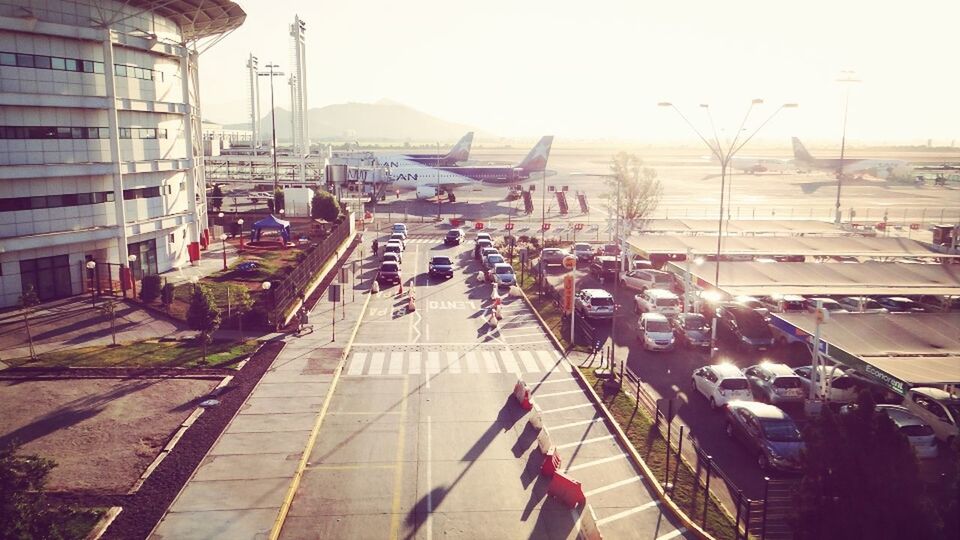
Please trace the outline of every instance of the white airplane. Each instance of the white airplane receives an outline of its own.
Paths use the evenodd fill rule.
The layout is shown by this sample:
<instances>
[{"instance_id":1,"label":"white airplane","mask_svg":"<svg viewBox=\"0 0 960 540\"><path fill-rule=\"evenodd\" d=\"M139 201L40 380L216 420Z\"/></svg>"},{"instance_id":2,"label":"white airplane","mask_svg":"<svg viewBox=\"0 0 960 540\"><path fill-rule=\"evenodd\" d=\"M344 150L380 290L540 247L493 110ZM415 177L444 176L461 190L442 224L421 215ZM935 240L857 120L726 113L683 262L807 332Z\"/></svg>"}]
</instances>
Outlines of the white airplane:
<instances>
[{"instance_id":1,"label":"white airplane","mask_svg":"<svg viewBox=\"0 0 960 540\"><path fill-rule=\"evenodd\" d=\"M350 167L399 167L410 163L437 166L451 166L469 159L474 133L468 132L445 154L425 154L366 152L334 152L329 163L336 165L346 165Z\"/></svg>"},{"instance_id":2,"label":"white airplane","mask_svg":"<svg viewBox=\"0 0 960 540\"><path fill-rule=\"evenodd\" d=\"M795 170L794 160L776 158L760 157L734 157L730 159L730 167L735 170L741 171L748 174L754 174L774 171L779 172L783 172ZM711 161L715 163L719 162L715 156L711 156Z\"/></svg>"},{"instance_id":3,"label":"white airplane","mask_svg":"<svg viewBox=\"0 0 960 540\"><path fill-rule=\"evenodd\" d=\"M798 169L809 170L820 170L829 171L838 174L842 168L844 175L859 176L866 174L879 178L898 177L911 177L913 173L913 167L907 161L892 159L857 158L816 158L811 155L797 137L792 137L794 161Z\"/></svg>"}]
</instances>

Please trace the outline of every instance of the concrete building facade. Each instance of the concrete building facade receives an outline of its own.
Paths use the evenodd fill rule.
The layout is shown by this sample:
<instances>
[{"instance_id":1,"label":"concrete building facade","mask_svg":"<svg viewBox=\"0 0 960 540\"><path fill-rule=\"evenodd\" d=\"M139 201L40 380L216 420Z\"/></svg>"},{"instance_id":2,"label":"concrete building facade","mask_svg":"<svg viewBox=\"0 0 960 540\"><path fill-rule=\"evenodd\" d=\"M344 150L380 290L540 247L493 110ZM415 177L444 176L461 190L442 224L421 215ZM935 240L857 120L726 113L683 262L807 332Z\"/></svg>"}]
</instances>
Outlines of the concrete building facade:
<instances>
[{"instance_id":1,"label":"concrete building facade","mask_svg":"<svg viewBox=\"0 0 960 540\"><path fill-rule=\"evenodd\" d=\"M129 267L136 279L189 264L209 242L197 66L198 46L241 25L246 15L235 3L224 0L197 2L95 0L82 3L66 0L0 0L0 307L16 305L21 294L31 285L43 301L83 293L94 285L94 276L120 278L119 266ZM99 275L88 269L90 260L101 268Z\"/></svg>"}]
</instances>

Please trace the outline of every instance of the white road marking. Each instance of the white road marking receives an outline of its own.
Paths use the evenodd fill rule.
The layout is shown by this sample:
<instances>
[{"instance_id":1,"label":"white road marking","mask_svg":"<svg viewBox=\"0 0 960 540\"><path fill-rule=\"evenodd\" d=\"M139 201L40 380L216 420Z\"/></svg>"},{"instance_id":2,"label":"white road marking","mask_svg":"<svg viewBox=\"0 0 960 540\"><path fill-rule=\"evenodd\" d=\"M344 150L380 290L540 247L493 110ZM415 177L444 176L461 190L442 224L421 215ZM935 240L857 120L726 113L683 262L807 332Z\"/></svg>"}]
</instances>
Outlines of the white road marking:
<instances>
[{"instance_id":1,"label":"white road marking","mask_svg":"<svg viewBox=\"0 0 960 540\"><path fill-rule=\"evenodd\" d=\"M446 355L447 359L447 369L448 373L455 374L459 374L461 371L459 360L459 353L451 351L447 351Z\"/></svg>"},{"instance_id":2,"label":"white road marking","mask_svg":"<svg viewBox=\"0 0 960 540\"><path fill-rule=\"evenodd\" d=\"M551 413L577 409L589 407L593 407L593 403L586 403L582 404L576 405L541 411L542 414L547 414Z\"/></svg>"},{"instance_id":3,"label":"white road marking","mask_svg":"<svg viewBox=\"0 0 960 540\"><path fill-rule=\"evenodd\" d=\"M526 372L531 373L536 373L540 371L540 366L536 361L533 355L530 351L518 351L517 353L523 365Z\"/></svg>"},{"instance_id":4,"label":"white road marking","mask_svg":"<svg viewBox=\"0 0 960 540\"><path fill-rule=\"evenodd\" d=\"M479 373L479 368L478 363L475 352L470 351L465 354L465 359L468 373Z\"/></svg>"},{"instance_id":5,"label":"white road marking","mask_svg":"<svg viewBox=\"0 0 960 540\"><path fill-rule=\"evenodd\" d=\"M533 387L537 388L542 385L546 384L568 382L574 382L577 380L573 378L551 378L551 379L540 381L535 383Z\"/></svg>"},{"instance_id":6,"label":"white road marking","mask_svg":"<svg viewBox=\"0 0 960 540\"><path fill-rule=\"evenodd\" d=\"M416 375L421 373L421 352L410 352L408 356L409 361L408 372L410 374Z\"/></svg>"},{"instance_id":7,"label":"white road marking","mask_svg":"<svg viewBox=\"0 0 960 540\"><path fill-rule=\"evenodd\" d=\"M622 486L627 485L638 482L642 479L638 475L633 477L629 478L598 488L585 492L584 495L588 497L602 493Z\"/></svg>"},{"instance_id":8,"label":"white road marking","mask_svg":"<svg viewBox=\"0 0 960 540\"><path fill-rule=\"evenodd\" d=\"M427 503L426 532L427 540L432 540L432 512L433 508L432 493L433 489L432 480L432 417L427 415L427 472Z\"/></svg>"},{"instance_id":9,"label":"white road marking","mask_svg":"<svg viewBox=\"0 0 960 540\"><path fill-rule=\"evenodd\" d=\"M600 422L604 421L602 417L596 417L592 419L573 422L556 426L550 426L550 431L553 431L573 427L582 426Z\"/></svg>"},{"instance_id":10,"label":"white road marking","mask_svg":"<svg viewBox=\"0 0 960 540\"><path fill-rule=\"evenodd\" d=\"M398 375L402 374L403 368L403 352L391 352L390 354L388 371L390 375Z\"/></svg>"},{"instance_id":11,"label":"white road marking","mask_svg":"<svg viewBox=\"0 0 960 540\"><path fill-rule=\"evenodd\" d=\"M531 345L539 345L545 343L550 343L549 341L544 339L544 340L531 341L515 342L509 342L509 344L514 346ZM504 336L505 338L509 338L511 336ZM505 340L504 343L508 343Z\"/></svg>"},{"instance_id":12,"label":"white road marking","mask_svg":"<svg viewBox=\"0 0 960 540\"><path fill-rule=\"evenodd\" d=\"M582 393L582 390L576 389L577 390L564 391L542 394L535 394L537 398L542 398L558 396Z\"/></svg>"},{"instance_id":13,"label":"white road marking","mask_svg":"<svg viewBox=\"0 0 960 540\"><path fill-rule=\"evenodd\" d=\"M570 443L560 445L556 445L556 449L562 449L569 448L578 447L597 442L600 442L613 439L615 437L611 434L612 435L607 435Z\"/></svg>"},{"instance_id":14,"label":"white road marking","mask_svg":"<svg viewBox=\"0 0 960 540\"><path fill-rule=\"evenodd\" d=\"M639 512L655 507L659 505L659 501L652 501L643 505L626 510L598 520L596 522L598 526L615 521Z\"/></svg>"},{"instance_id":15,"label":"white road marking","mask_svg":"<svg viewBox=\"0 0 960 540\"><path fill-rule=\"evenodd\" d=\"M367 353L363 352L357 352L353 354L350 366L348 370L348 375L354 376L361 375L363 372L367 356Z\"/></svg>"},{"instance_id":16,"label":"white road marking","mask_svg":"<svg viewBox=\"0 0 960 540\"><path fill-rule=\"evenodd\" d=\"M680 528L660 536L655 540L669 540L681 535L685 533L688 530L684 527Z\"/></svg>"},{"instance_id":17,"label":"white road marking","mask_svg":"<svg viewBox=\"0 0 960 540\"><path fill-rule=\"evenodd\" d=\"M503 364L507 373L520 374L520 369L514 356L513 352L509 351L500 351L500 356L503 362Z\"/></svg>"},{"instance_id":18,"label":"white road marking","mask_svg":"<svg viewBox=\"0 0 960 540\"><path fill-rule=\"evenodd\" d=\"M427 357L426 366L425 372L428 377L439 373L440 369L439 356L439 352L432 351L427 353Z\"/></svg>"},{"instance_id":19,"label":"white road marking","mask_svg":"<svg viewBox=\"0 0 960 540\"><path fill-rule=\"evenodd\" d=\"M371 358L371 362L368 374L373 375L380 375L382 372L383 365L385 357L385 353L372 353Z\"/></svg>"},{"instance_id":20,"label":"white road marking","mask_svg":"<svg viewBox=\"0 0 960 540\"><path fill-rule=\"evenodd\" d=\"M481 353L485 361L486 373L500 373L501 371L498 363L496 357L493 352L489 351L483 351Z\"/></svg>"},{"instance_id":21,"label":"white road marking","mask_svg":"<svg viewBox=\"0 0 960 540\"><path fill-rule=\"evenodd\" d=\"M605 463L609 463L613 461L617 461L623 459L627 459L627 454L616 454L618 455L593 460L567 467L563 472L570 472L577 471L598 465L602 465Z\"/></svg>"},{"instance_id":22,"label":"white road marking","mask_svg":"<svg viewBox=\"0 0 960 540\"><path fill-rule=\"evenodd\" d=\"M546 371L550 371L554 370L557 366L557 360L551 357L548 351L537 351L537 355L541 361Z\"/></svg>"}]
</instances>

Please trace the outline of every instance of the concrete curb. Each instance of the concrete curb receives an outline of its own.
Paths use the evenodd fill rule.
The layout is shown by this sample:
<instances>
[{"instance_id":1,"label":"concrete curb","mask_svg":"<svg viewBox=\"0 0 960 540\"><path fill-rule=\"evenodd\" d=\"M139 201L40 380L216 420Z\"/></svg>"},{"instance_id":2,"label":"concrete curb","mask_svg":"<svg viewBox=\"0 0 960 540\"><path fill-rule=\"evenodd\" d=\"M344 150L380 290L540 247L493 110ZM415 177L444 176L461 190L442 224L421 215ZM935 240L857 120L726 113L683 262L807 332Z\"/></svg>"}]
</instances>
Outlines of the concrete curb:
<instances>
[{"instance_id":1,"label":"concrete curb","mask_svg":"<svg viewBox=\"0 0 960 540\"><path fill-rule=\"evenodd\" d=\"M612 428L618 440L627 450L634 464L639 467L648 484L652 487L659 501L668 508L681 522L683 527L705 540L715 540L679 508L667 495L664 489L642 458L605 405L585 378L577 366L573 365L572 371L588 393L591 400L602 411L607 422ZM552 341L559 351L564 351L564 360L567 355L558 339L530 301L525 292L521 289L522 297Z\"/></svg>"},{"instance_id":2,"label":"concrete curb","mask_svg":"<svg viewBox=\"0 0 960 540\"><path fill-rule=\"evenodd\" d=\"M99 540L115 519L119 516L122 511L122 507L114 506L115 507L110 507L104 515L95 525L88 535L83 540Z\"/></svg>"},{"instance_id":3,"label":"concrete curb","mask_svg":"<svg viewBox=\"0 0 960 540\"><path fill-rule=\"evenodd\" d=\"M306 467L330 403L337 386L339 379L364 315L368 307L372 294L368 291L362 308L346 346L343 350L339 363L334 371L334 375L315 423L303 452L299 463L269 535L269 540L277 540L279 536L297 490L304 471Z\"/></svg>"}]
</instances>

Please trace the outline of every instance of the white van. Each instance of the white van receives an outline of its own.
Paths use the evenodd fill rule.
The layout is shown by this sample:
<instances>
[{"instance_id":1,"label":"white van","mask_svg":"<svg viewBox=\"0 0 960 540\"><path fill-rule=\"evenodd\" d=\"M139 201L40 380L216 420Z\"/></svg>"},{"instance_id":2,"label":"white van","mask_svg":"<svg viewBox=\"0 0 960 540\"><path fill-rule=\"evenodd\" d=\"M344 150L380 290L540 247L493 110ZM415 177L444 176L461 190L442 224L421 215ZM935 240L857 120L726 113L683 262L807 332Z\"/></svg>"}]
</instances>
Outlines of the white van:
<instances>
[{"instance_id":1,"label":"white van","mask_svg":"<svg viewBox=\"0 0 960 540\"><path fill-rule=\"evenodd\" d=\"M668 317L673 317L679 314L681 310L679 297L673 292L661 289L647 289L639 294L635 295L635 311L638 313L645 313L650 312L663 314Z\"/></svg>"},{"instance_id":2,"label":"white van","mask_svg":"<svg viewBox=\"0 0 960 540\"><path fill-rule=\"evenodd\" d=\"M958 426L960 426L960 398L954 397L940 389L928 387L914 387L908 391L903 400L902 404L932 427L938 439L950 445L958 434Z\"/></svg>"},{"instance_id":3,"label":"white van","mask_svg":"<svg viewBox=\"0 0 960 540\"><path fill-rule=\"evenodd\" d=\"M676 341L672 327L666 316L660 313L643 313L638 322L638 338L643 344L644 349L652 351L673 350Z\"/></svg>"}]
</instances>

